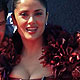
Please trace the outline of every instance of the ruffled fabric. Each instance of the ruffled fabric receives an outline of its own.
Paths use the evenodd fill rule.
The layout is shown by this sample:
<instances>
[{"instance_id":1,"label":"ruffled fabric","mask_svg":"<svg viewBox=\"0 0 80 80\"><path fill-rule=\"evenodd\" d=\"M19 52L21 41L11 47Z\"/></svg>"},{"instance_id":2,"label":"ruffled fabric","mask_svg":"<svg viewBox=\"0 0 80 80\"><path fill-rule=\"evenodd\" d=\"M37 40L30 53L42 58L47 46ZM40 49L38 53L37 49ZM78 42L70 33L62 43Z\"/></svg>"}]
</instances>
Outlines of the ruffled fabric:
<instances>
[{"instance_id":1,"label":"ruffled fabric","mask_svg":"<svg viewBox=\"0 0 80 80\"><path fill-rule=\"evenodd\" d=\"M67 80L65 79L72 80L77 80L75 79L79 80L80 78L80 67L78 67L78 71L76 71L77 66L80 66L80 53L78 53L74 52L73 46L74 42L74 37L67 32L61 29L61 31L60 29L57 35L56 32L53 32L53 36L52 33L50 36L50 31L48 36L47 34L47 40L46 44L43 48L42 51L42 55L39 60L44 60L40 62L42 63L40 64L43 64L43 68L44 67L48 65L48 66L52 68L55 73L55 78L62 80ZM55 33L57 36L56 38L54 35ZM48 32L47 33L48 35Z\"/></svg>"},{"instance_id":2,"label":"ruffled fabric","mask_svg":"<svg viewBox=\"0 0 80 80\"><path fill-rule=\"evenodd\" d=\"M16 53L12 39L8 37L5 37L0 45L0 68L1 70L0 71L2 75L3 78L7 78L9 74L12 69L13 66L17 65L20 61L20 55L19 55Z\"/></svg>"},{"instance_id":3,"label":"ruffled fabric","mask_svg":"<svg viewBox=\"0 0 80 80\"><path fill-rule=\"evenodd\" d=\"M42 56L38 59L41 60L41 64L43 64L43 68L44 67L48 65L50 68L51 66L52 71L53 71L56 73L53 75L56 80L79 80L80 78L80 54L76 52L74 52L73 43L74 45L74 37L67 32L63 30L62 29L60 26L50 27L51 26L50 24L48 28L47 26L43 35L44 37L44 44L42 50ZM13 67L19 63L21 59L21 55L20 57L21 54L17 54L19 53L22 48L19 49L19 47L16 47L20 45L17 45L16 38L18 38L18 37L14 38L14 43L13 42L11 38L7 37L5 37L0 46L0 67L3 67L2 71L3 75L2 76L7 79ZM18 41L21 39L19 37L19 40ZM14 45L16 48L15 50ZM19 51L19 52L15 52L18 51ZM15 45L14 44L15 43Z\"/></svg>"}]
</instances>

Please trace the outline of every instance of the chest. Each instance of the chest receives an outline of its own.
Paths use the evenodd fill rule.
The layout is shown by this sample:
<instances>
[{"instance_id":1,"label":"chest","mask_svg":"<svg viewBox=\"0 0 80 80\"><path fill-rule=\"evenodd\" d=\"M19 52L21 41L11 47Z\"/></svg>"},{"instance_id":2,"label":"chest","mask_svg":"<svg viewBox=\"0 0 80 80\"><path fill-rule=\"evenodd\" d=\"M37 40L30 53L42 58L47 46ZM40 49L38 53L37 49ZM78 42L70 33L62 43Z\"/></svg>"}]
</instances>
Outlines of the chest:
<instances>
[{"instance_id":1,"label":"chest","mask_svg":"<svg viewBox=\"0 0 80 80\"><path fill-rule=\"evenodd\" d=\"M52 74L52 72L51 68L46 66L47 67L43 67L43 65L39 63L42 61L38 59L41 57L41 52L40 55L36 55L32 56L33 55L29 56L31 55L28 56L28 55L21 58L21 61L19 65L15 66L11 74L15 76L12 77L16 76L15 77L26 79L34 79L41 78L45 76L45 77L53 75Z\"/></svg>"},{"instance_id":2,"label":"chest","mask_svg":"<svg viewBox=\"0 0 80 80\"><path fill-rule=\"evenodd\" d=\"M44 76L48 76L52 75L52 73L51 68L46 66L47 67L43 67L43 65L39 63L42 61L39 61L38 57L36 60L36 58L34 59L35 58L26 60L25 64L21 64L23 65L25 70L24 71L28 73L30 78L30 79L34 79L43 77ZM24 73L24 75L25 75L25 74Z\"/></svg>"}]
</instances>

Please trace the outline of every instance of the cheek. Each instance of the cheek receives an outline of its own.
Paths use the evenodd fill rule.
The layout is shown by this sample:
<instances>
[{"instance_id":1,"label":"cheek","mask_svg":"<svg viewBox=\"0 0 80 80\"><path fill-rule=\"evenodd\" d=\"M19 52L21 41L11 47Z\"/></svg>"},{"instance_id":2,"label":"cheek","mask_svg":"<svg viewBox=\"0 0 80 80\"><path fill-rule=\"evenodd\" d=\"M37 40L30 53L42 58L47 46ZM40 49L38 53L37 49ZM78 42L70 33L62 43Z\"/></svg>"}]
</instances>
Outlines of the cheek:
<instances>
[{"instance_id":1,"label":"cheek","mask_svg":"<svg viewBox=\"0 0 80 80\"><path fill-rule=\"evenodd\" d=\"M20 27L23 22L20 16L19 17L19 13L15 12L15 21L14 22L16 23L17 27Z\"/></svg>"},{"instance_id":2,"label":"cheek","mask_svg":"<svg viewBox=\"0 0 80 80\"><path fill-rule=\"evenodd\" d=\"M25 23L23 19L20 17L16 17L16 19L17 27L20 28L24 27Z\"/></svg>"},{"instance_id":3,"label":"cheek","mask_svg":"<svg viewBox=\"0 0 80 80\"><path fill-rule=\"evenodd\" d=\"M45 23L46 22L40 21L39 26L39 34L42 35L45 29Z\"/></svg>"},{"instance_id":4,"label":"cheek","mask_svg":"<svg viewBox=\"0 0 80 80\"><path fill-rule=\"evenodd\" d=\"M15 21L17 21L17 26L19 34L22 36L24 35L25 28L26 24L24 20L21 19L23 18L19 18Z\"/></svg>"},{"instance_id":5,"label":"cheek","mask_svg":"<svg viewBox=\"0 0 80 80\"><path fill-rule=\"evenodd\" d=\"M45 29L45 22L46 22L44 18L42 19L41 19L37 22L39 27L42 29Z\"/></svg>"}]
</instances>

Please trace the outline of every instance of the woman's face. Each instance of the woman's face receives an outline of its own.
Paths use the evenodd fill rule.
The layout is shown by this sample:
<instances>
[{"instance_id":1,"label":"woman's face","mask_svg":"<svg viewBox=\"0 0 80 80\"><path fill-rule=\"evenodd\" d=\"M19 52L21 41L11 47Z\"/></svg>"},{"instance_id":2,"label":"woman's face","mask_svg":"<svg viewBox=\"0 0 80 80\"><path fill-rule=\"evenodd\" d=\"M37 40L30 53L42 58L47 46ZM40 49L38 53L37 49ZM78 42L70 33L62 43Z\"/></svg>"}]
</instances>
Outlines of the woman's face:
<instances>
[{"instance_id":1,"label":"woman's face","mask_svg":"<svg viewBox=\"0 0 80 80\"><path fill-rule=\"evenodd\" d=\"M4 10L0 11L0 44L4 36L5 30L5 19Z\"/></svg>"},{"instance_id":2,"label":"woman's face","mask_svg":"<svg viewBox=\"0 0 80 80\"><path fill-rule=\"evenodd\" d=\"M15 10L14 11L15 19L18 27L18 31L21 36L22 37L28 39L36 39L40 37L41 37L41 36L43 33L45 28L45 24L47 20L46 10L44 6L37 0L20 0L21 2L17 4L17 6Z\"/></svg>"}]
</instances>

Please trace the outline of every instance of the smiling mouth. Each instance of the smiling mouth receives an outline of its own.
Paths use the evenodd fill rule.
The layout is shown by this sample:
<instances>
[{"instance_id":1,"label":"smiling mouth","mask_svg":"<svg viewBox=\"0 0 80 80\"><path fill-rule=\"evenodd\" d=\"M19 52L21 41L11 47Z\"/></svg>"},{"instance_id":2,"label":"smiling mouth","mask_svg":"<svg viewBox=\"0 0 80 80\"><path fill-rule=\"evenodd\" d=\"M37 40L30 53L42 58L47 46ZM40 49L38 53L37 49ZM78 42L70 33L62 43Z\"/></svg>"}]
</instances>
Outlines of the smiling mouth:
<instances>
[{"instance_id":1,"label":"smiling mouth","mask_svg":"<svg viewBox=\"0 0 80 80\"><path fill-rule=\"evenodd\" d=\"M27 32L31 33L35 33L36 32L38 28L36 27L28 27L26 28Z\"/></svg>"}]
</instances>

